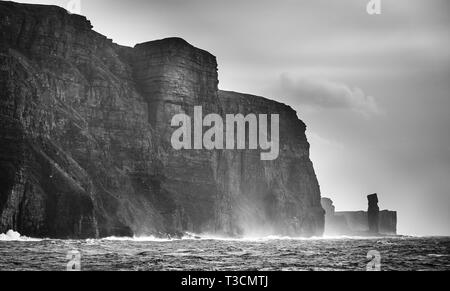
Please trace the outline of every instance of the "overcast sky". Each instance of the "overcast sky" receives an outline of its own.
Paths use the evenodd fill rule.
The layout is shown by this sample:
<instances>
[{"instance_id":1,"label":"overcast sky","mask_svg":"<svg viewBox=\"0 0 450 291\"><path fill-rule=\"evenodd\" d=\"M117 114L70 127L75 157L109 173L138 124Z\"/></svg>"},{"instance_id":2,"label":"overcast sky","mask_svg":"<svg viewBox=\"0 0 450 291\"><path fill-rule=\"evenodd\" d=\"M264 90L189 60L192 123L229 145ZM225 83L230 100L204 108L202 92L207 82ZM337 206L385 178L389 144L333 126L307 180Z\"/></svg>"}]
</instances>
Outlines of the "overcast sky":
<instances>
[{"instance_id":1,"label":"overcast sky","mask_svg":"<svg viewBox=\"0 0 450 291\"><path fill-rule=\"evenodd\" d=\"M265 96L288 104L297 110L299 116L308 126L307 134L312 145L312 158L321 188L322 196L332 198L337 210L358 210L367 208L366 194L379 193L380 208L398 210L398 229L401 234L422 235L450 235L450 0L382 0L382 15L371 16L366 13L367 0L220 0L121 0L81 0L81 13L90 19L95 30L123 45L133 46L137 43L173 36L182 37L192 44L216 55L219 63L220 88ZM20 2L51 4L58 4L66 8L70 0L40 1L22 1Z\"/></svg>"}]
</instances>

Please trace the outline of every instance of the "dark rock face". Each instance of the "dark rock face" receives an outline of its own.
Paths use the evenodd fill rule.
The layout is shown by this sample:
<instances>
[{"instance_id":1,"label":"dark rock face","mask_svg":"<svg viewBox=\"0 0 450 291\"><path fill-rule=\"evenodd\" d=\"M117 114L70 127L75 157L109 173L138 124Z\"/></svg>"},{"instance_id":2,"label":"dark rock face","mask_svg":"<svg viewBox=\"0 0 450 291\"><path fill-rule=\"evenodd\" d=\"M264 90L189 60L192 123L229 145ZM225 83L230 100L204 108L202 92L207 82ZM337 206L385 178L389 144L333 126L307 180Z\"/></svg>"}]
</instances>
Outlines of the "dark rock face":
<instances>
[{"instance_id":1,"label":"dark rock face","mask_svg":"<svg viewBox=\"0 0 450 291\"><path fill-rule=\"evenodd\" d=\"M332 200L329 198L321 198L321 204L325 212L325 226L324 233L327 235L338 235L347 234L351 232L347 222L346 218L342 216L336 216L335 207Z\"/></svg>"},{"instance_id":2,"label":"dark rock face","mask_svg":"<svg viewBox=\"0 0 450 291\"><path fill-rule=\"evenodd\" d=\"M324 198L326 197L322 198L321 199L321 204L325 212L325 215L326 217L329 216L331 217L335 215L335 207L332 200L329 198Z\"/></svg>"},{"instance_id":3,"label":"dark rock face","mask_svg":"<svg viewBox=\"0 0 450 291\"><path fill-rule=\"evenodd\" d=\"M224 151L219 154L217 162L218 170L218 185L225 195L221 203L226 209L231 205L230 215L246 233L264 234L265 232L292 235L313 236L322 234L324 222L324 212L320 203L320 190L309 155L309 145L305 135L306 125L299 120L294 110L287 106L264 98L232 92L219 91L219 95L223 111L246 115L250 113L259 114L270 113L280 113L280 154L277 160L271 161L261 161L259 152L246 150L238 151Z\"/></svg>"},{"instance_id":4,"label":"dark rock face","mask_svg":"<svg viewBox=\"0 0 450 291\"><path fill-rule=\"evenodd\" d=\"M96 32L84 17L70 14L58 7L0 2L0 232L14 229L25 235L37 237L75 238L141 235L176 235L186 232L234 235L257 233L310 236L323 234L324 214L320 204L320 191L309 155L309 146L305 134L305 126L290 107L264 98L218 90L217 65L216 58L207 52L193 47L182 39L174 38L140 44L134 48L122 47ZM280 113L280 157L274 161L261 161L257 151L242 150L236 151L174 150L170 143L171 134L170 119L177 113L192 114L193 106L202 106L205 114Z\"/></svg>"},{"instance_id":5,"label":"dark rock face","mask_svg":"<svg viewBox=\"0 0 450 291\"><path fill-rule=\"evenodd\" d=\"M379 233L384 234L397 234L397 213L398 212L394 211L383 210L379 212L379 223L378 225Z\"/></svg>"},{"instance_id":6,"label":"dark rock face","mask_svg":"<svg viewBox=\"0 0 450 291\"><path fill-rule=\"evenodd\" d=\"M378 199L377 194L372 194L367 196L368 202L368 218L369 232L374 233L379 233L379 214Z\"/></svg>"}]
</instances>

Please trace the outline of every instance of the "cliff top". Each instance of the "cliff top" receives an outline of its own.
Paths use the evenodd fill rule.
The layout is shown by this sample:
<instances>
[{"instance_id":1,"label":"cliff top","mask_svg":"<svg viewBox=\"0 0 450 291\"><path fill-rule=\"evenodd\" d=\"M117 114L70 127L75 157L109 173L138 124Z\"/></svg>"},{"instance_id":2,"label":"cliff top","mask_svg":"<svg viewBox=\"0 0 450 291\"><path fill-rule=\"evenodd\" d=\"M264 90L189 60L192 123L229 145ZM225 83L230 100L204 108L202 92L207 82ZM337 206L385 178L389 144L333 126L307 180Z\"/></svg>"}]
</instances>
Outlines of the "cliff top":
<instances>
[{"instance_id":1,"label":"cliff top","mask_svg":"<svg viewBox=\"0 0 450 291\"><path fill-rule=\"evenodd\" d=\"M32 4L28 4L20 3L9 1L0 1L0 15L11 14L12 9L20 11L20 14L27 14L27 16L31 16L36 18L40 18L44 16L48 16L53 14L70 17L76 24L83 26L88 29L92 29L93 27L90 21L84 16L76 14L71 14L65 9L59 6L54 5Z\"/></svg>"},{"instance_id":2,"label":"cliff top","mask_svg":"<svg viewBox=\"0 0 450 291\"><path fill-rule=\"evenodd\" d=\"M168 37L162 39L154 40L141 43L135 45L134 48L140 48L144 49L148 48L161 47L173 46L176 47L188 47L188 48L197 50L209 55L215 58L216 57L209 52L205 50L196 47L191 44L184 39L179 37Z\"/></svg>"},{"instance_id":3,"label":"cliff top","mask_svg":"<svg viewBox=\"0 0 450 291\"><path fill-rule=\"evenodd\" d=\"M297 116L297 111L290 106L284 103L276 101L275 100L260 96L244 93L237 92L233 91L219 90L219 94L220 98L227 100L228 99L235 99L239 98L244 99L248 102L255 104L259 103L262 104L270 104L271 106L278 107L285 112L290 112L294 115ZM299 120L306 128L306 124L300 119Z\"/></svg>"},{"instance_id":4,"label":"cliff top","mask_svg":"<svg viewBox=\"0 0 450 291\"><path fill-rule=\"evenodd\" d=\"M6 22L3 23L7 27L9 22L8 17L12 15L22 18L23 17L35 19L35 21L40 21L45 18L52 17L60 17L66 21L69 25L73 25L75 29L83 31L89 31L95 33L98 37L106 39L114 46L120 49L124 49L127 51L137 50L150 51L159 51L170 54L172 50L184 49L188 52L191 51L211 62L217 63L214 55L207 51L194 46L182 38L178 37L171 37L149 41L137 44L133 47L124 46L115 43L110 39L92 29L91 22L84 16L70 13L65 9L61 7L53 5L29 4L18 3L10 1L0 1L0 16L6 17ZM244 98L248 101L262 104L268 102L272 106L280 107L285 111L291 111L296 115L296 111L289 105L267 98L251 94L240 93L232 91L219 91L220 95L223 99L234 98ZM0 26L2 26L2 22L0 20ZM1 33L0 38L1 41Z\"/></svg>"}]
</instances>

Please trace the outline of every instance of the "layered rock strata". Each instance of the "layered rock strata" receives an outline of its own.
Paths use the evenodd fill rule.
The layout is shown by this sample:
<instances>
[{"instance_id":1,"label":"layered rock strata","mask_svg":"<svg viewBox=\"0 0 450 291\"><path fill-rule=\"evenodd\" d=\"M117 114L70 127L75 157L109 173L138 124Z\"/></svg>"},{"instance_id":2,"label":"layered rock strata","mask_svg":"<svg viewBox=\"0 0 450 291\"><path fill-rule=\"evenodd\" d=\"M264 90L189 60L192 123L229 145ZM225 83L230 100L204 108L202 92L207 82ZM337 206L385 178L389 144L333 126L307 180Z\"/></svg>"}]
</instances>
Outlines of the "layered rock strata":
<instances>
[{"instance_id":1,"label":"layered rock strata","mask_svg":"<svg viewBox=\"0 0 450 291\"><path fill-rule=\"evenodd\" d=\"M301 236L322 235L325 214L320 204L320 190L309 155L309 146L305 134L306 127L290 107L261 97L218 90L217 62L214 56L178 38L172 38L140 44L133 48L120 46L93 30L89 21L83 16L69 14L63 9L55 6L29 5L1 1L0 9L0 233L12 229L34 237L76 238L143 235L181 235L186 232L230 235L271 234ZM174 150L170 143L171 129L170 120L177 113L192 114L193 106L202 106L205 113L232 114L260 113L280 115L280 157L274 161L260 161L259 151L245 150Z\"/></svg>"}]
</instances>

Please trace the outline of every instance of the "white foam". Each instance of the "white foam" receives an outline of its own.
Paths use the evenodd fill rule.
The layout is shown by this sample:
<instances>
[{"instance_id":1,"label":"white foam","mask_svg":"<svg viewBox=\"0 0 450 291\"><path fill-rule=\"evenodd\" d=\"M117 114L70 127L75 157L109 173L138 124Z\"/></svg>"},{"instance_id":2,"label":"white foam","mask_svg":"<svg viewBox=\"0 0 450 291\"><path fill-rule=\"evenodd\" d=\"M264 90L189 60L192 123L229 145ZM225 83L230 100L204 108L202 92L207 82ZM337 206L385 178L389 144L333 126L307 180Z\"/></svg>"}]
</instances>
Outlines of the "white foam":
<instances>
[{"instance_id":1,"label":"white foam","mask_svg":"<svg viewBox=\"0 0 450 291\"><path fill-rule=\"evenodd\" d=\"M0 234L0 241L42 241L39 239L31 238L24 236L20 236L22 235L18 232L11 230L10 230L5 234Z\"/></svg>"},{"instance_id":2,"label":"white foam","mask_svg":"<svg viewBox=\"0 0 450 291\"><path fill-rule=\"evenodd\" d=\"M108 241L127 241L146 242L166 242L178 240L179 239L160 238L159 238L152 236L144 236L124 237L119 237L111 236L113 237L109 237L101 239L101 240Z\"/></svg>"},{"instance_id":3,"label":"white foam","mask_svg":"<svg viewBox=\"0 0 450 291\"><path fill-rule=\"evenodd\" d=\"M322 240L337 240L341 239L346 240L379 239L381 237L346 236L334 236L312 237L308 238L302 237L294 237L270 235L264 236L254 236L230 237L212 234L200 234L186 233L186 235L181 238L162 238L151 236L117 237L113 236L101 239L105 241L123 241L146 242L168 242L184 240L207 240L249 242L261 242L279 240L307 241ZM42 241L42 239L30 238L22 235L18 232L10 230L5 234L0 234L0 241ZM98 239L87 239L86 242L94 242Z\"/></svg>"},{"instance_id":4,"label":"white foam","mask_svg":"<svg viewBox=\"0 0 450 291\"><path fill-rule=\"evenodd\" d=\"M184 240L204 240L227 241L250 242L262 242L280 240L303 241L328 240L361 240L380 239L381 237L348 236L334 236L312 237L299 237L279 236L275 235L259 236L230 237L213 234L200 234L186 233L186 235L180 238L160 238L153 236L144 236L122 237L116 237L114 236L100 239L106 241L123 241L146 242L168 242ZM93 239L89 239L89 241Z\"/></svg>"},{"instance_id":5,"label":"white foam","mask_svg":"<svg viewBox=\"0 0 450 291\"><path fill-rule=\"evenodd\" d=\"M346 240L352 239L356 240L381 238L379 237L374 237L352 236L333 236L311 237L294 237L273 235L261 236L245 236L238 238L233 238L215 235L210 235L207 234L203 235L194 235L202 240L212 240L233 241L237 241L260 242L278 240L286 240L303 241L326 240L337 240L341 239Z\"/></svg>"}]
</instances>

